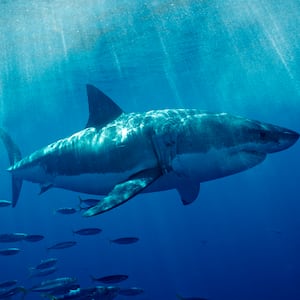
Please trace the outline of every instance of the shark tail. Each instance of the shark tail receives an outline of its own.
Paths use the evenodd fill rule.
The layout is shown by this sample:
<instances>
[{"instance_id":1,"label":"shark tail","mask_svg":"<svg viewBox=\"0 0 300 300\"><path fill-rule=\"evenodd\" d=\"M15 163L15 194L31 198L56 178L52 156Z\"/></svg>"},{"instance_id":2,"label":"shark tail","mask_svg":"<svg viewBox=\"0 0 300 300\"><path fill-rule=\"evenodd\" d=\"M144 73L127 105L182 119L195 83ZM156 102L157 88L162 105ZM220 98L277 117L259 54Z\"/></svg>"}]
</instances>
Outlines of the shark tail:
<instances>
[{"instance_id":1,"label":"shark tail","mask_svg":"<svg viewBox=\"0 0 300 300\"><path fill-rule=\"evenodd\" d=\"M10 163L11 166L15 164L17 161L21 160L22 156L20 151L18 147L13 141L9 135L2 129L0 127L0 137L7 151ZM15 207L17 203L21 189L22 185L22 179L20 179L12 175L12 207Z\"/></svg>"}]
</instances>

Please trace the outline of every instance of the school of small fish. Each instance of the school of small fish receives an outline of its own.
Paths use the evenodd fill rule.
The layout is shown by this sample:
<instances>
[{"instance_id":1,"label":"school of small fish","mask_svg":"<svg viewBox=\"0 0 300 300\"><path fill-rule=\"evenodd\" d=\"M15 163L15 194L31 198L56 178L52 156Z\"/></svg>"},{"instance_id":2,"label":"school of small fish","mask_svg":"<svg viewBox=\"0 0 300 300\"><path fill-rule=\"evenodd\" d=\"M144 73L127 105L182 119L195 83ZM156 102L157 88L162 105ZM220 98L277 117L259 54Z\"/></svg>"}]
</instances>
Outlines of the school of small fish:
<instances>
[{"instance_id":1,"label":"school of small fish","mask_svg":"<svg viewBox=\"0 0 300 300\"><path fill-rule=\"evenodd\" d=\"M0 283L0 299L11 299L13 296L21 294L22 299L30 293L40 293L41 297L47 298L53 300L73 299L102 300L109 300L113 299L119 295L128 297L133 296L137 296L144 293L144 289L140 287L130 287L124 288L116 285L126 280L130 277L126 274L103 274L100 276L89 275L94 285L87 288L82 288L75 277L56 277L52 279L43 280L36 284L30 287L25 287L16 280L7 280ZM54 257L49 257L42 260L35 265L28 267L28 278L44 278L56 273L58 269L58 259ZM6 244L26 241L24 242L34 243L45 239L45 236L41 234L31 234L20 232L15 232L11 233L0 233L0 244ZM88 209L100 201L96 199L83 199L79 197L80 202L78 207L64 207L56 209L55 212L64 215L70 215ZM77 245L77 240L71 240L59 241L50 245L45 249L48 251L55 251L73 247ZM72 231L73 235L82 236L94 236L102 233L102 229L94 227L88 227L86 228L80 228ZM111 243L121 245L128 245L137 243L140 239L135 236L122 236L108 241ZM12 247L4 247L0 249L0 256L11 256L16 255L22 251L22 248ZM176 295L178 299L185 300L205 300L207 299L198 297L188 298ZM10 206L12 202L5 200L0 200L0 208Z\"/></svg>"},{"instance_id":2,"label":"school of small fish","mask_svg":"<svg viewBox=\"0 0 300 300\"><path fill-rule=\"evenodd\" d=\"M43 280L36 284L30 287L26 287L19 285L17 280L9 280L0 282L0 299L10 299L14 296L20 294L24 296L30 293L40 293L41 297L46 297L53 300L66 299L114 299L117 295L134 296L144 293L144 289L137 287L122 288L110 285L119 283L128 279L128 275L124 274L112 274L99 277L91 276L91 281L97 284L87 288L81 288L75 277L58 277L51 279ZM29 273L27 278L44 278L56 273L58 269L58 259L54 257L50 257L42 260L35 265L28 268ZM0 244L7 244L25 241L31 243L38 242L46 238L40 234L31 234L20 232L14 232L12 233L0 233ZM80 199L80 203L77 208L69 207L56 208L55 212L64 215L68 215L85 210L96 204L100 200L92 199ZM68 240L66 241L59 241L50 245L45 249L48 251L55 251L73 247L77 244L77 240ZM94 227L88 227L86 228L79 228L71 232L75 235L82 236L93 236L101 233L102 229ZM22 248L12 247L0 247L0 256L11 256L16 255L22 251ZM130 244L135 243L140 239L136 237L122 237L110 241L111 243L120 244ZM6 200L0 200L0 208L3 207L11 206L11 202ZM105 287L98 284L105 284Z\"/></svg>"}]
</instances>

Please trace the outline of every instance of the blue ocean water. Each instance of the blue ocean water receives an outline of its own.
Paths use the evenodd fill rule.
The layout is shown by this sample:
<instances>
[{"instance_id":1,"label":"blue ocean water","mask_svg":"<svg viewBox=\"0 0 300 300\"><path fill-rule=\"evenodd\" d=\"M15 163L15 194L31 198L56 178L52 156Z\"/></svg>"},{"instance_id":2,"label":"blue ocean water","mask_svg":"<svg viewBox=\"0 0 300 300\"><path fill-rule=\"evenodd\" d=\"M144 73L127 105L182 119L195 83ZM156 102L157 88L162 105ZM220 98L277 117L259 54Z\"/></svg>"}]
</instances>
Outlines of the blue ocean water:
<instances>
[{"instance_id":1,"label":"blue ocean water","mask_svg":"<svg viewBox=\"0 0 300 300\"><path fill-rule=\"evenodd\" d=\"M12 0L0 2L0 126L6 129L25 155L58 139L80 130L85 126L88 116L86 83L93 84L106 93L126 112L165 108L195 108L213 111L223 111L283 126L300 132L300 94L300 3L296 0L226 0L198 1L186 0L114 1ZM64 190L52 189L39 196L39 186L29 183L24 183L18 205L14 208L0 208L0 233L21 232L45 235L45 240L35 243L18 242L9 245L23 249L18 255L0 258L0 281L16 279L28 289L42 278L30 279L28 269L48 257L58 257L58 272L48 277L75 276L83 287L93 285L89 275L100 276L117 273L129 274L129 279L120 285L142 287L146 292L134 299L176 299L176 295L205 297L211 299L273 299L300 299L300 264L299 143L292 148L270 156L261 164L243 173L202 184L199 199L189 206L183 206L176 191L140 195L118 208L99 216L87 219L78 214L67 216L53 213L58 207L77 207L79 194ZM11 199L10 175L5 171L9 163L3 146L0 162L1 199ZM98 236L74 236L72 231L83 227L99 227L104 231ZM140 237L139 243L125 246L112 244L108 240L127 235ZM77 240L77 245L72 248L50 252L45 249L54 243L67 240ZM40 299L39 295L29 293L27 299Z\"/></svg>"}]
</instances>

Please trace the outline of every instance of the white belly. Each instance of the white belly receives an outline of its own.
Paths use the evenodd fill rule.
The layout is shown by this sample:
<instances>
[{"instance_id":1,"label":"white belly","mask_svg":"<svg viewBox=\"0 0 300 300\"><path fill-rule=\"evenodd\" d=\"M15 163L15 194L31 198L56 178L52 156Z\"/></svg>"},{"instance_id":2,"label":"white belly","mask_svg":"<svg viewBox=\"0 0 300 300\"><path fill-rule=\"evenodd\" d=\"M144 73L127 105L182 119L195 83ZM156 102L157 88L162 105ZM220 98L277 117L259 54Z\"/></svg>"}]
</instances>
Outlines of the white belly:
<instances>
[{"instance_id":1,"label":"white belly","mask_svg":"<svg viewBox=\"0 0 300 300\"><path fill-rule=\"evenodd\" d=\"M84 174L73 176L59 176L55 177L53 185L56 187L62 188L79 192L98 195L105 195L109 193L113 188L117 184L128 179L132 175L134 171L128 171L123 173L117 173L95 174Z\"/></svg>"},{"instance_id":2,"label":"white belly","mask_svg":"<svg viewBox=\"0 0 300 300\"><path fill-rule=\"evenodd\" d=\"M200 183L201 182L206 181L233 174L247 169L254 166L259 163L265 158L265 154L249 153L242 151L237 152L229 149L224 149L222 150L212 150L206 153L194 153L177 155L174 159L172 163L173 170L180 176L183 176L191 178Z\"/></svg>"}]
</instances>

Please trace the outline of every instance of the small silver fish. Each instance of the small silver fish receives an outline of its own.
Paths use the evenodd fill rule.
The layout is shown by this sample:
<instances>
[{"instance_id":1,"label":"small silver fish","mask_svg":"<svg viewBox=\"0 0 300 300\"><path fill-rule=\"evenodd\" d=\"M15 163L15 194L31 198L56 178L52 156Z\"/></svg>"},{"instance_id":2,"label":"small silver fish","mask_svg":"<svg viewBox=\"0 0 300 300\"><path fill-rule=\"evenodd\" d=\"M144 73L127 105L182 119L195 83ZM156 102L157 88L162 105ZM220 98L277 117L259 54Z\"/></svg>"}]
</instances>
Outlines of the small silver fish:
<instances>
[{"instance_id":1,"label":"small silver fish","mask_svg":"<svg viewBox=\"0 0 300 300\"><path fill-rule=\"evenodd\" d=\"M0 255L7 256L18 254L21 250L18 248L7 248L5 249L0 249Z\"/></svg>"},{"instance_id":2,"label":"small silver fish","mask_svg":"<svg viewBox=\"0 0 300 300\"><path fill-rule=\"evenodd\" d=\"M49 259L41 260L41 262L39 264L32 268L30 269L36 269L40 270L48 268L54 266L57 262L57 258L47 258Z\"/></svg>"},{"instance_id":3,"label":"small silver fish","mask_svg":"<svg viewBox=\"0 0 300 300\"><path fill-rule=\"evenodd\" d=\"M91 280L101 282L107 284L112 284L121 282L127 280L129 276L128 275L120 274L114 274L116 275L111 275L97 278L93 276L91 276Z\"/></svg>"},{"instance_id":4,"label":"small silver fish","mask_svg":"<svg viewBox=\"0 0 300 300\"><path fill-rule=\"evenodd\" d=\"M123 238L119 238L112 240L110 240L110 242L118 244L130 244L135 243L139 241L139 238L135 237L121 237Z\"/></svg>"},{"instance_id":5,"label":"small silver fish","mask_svg":"<svg viewBox=\"0 0 300 300\"><path fill-rule=\"evenodd\" d=\"M104 300L111 300L115 298L118 294L120 288L119 287L111 286L106 287L104 286L97 286L95 287L81 288L79 287L66 292L65 294L53 295L46 295L52 300L64 300L68 299L89 300L99 299Z\"/></svg>"},{"instance_id":6,"label":"small silver fish","mask_svg":"<svg viewBox=\"0 0 300 300\"><path fill-rule=\"evenodd\" d=\"M71 247L76 245L78 243L75 241L67 241L65 242L61 242L53 245L47 248L48 250L59 249L63 249Z\"/></svg>"},{"instance_id":7,"label":"small silver fish","mask_svg":"<svg viewBox=\"0 0 300 300\"><path fill-rule=\"evenodd\" d=\"M13 205L12 204L12 202L8 200L0 200L0 207L5 207Z\"/></svg>"},{"instance_id":8,"label":"small silver fish","mask_svg":"<svg viewBox=\"0 0 300 300\"><path fill-rule=\"evenodd\" d=\"M31 278L36 277L40 277L47 276L51 274L52 274L57 271L57 269L54 265L54 267L52 267L44 269L32 269L32 270L29 276Z\"/></svg>"},{"instance_id":9,"label":"small silver fish","mask_svg":"<svg viewBox=\"0 0 300 300\"><path fill-rule=\"evenodd\" d=\"M9 233L7 234L0 234L0 243L5 243L16 242L24 240L27 236L27 234L23 233Z\"/></svg>"},{"instance_id":10,"label":"small silver fish","mask_svg":"<svg viewBox=\"0 0 300 300\"><path fill-rule=\"evenodd\" d=\"M14 286L12 285L16 285L17 281L18 280L10 280L2 282L0 284L0 289L8 288Z\"/></svg>"},{"instance_id":11,"label":"small silver fish","mask_svg":"<svg viewBox=\"0 0 300 300\"><path fill-rule=\"evenodd\" d=\"M59 208L55 210L55 213L59 213L65 215L75 214L77 212L81 210L79 209L78 209L70 207L62 207L64 208Z\"/></svg>"},{"instance_id":12,"label":"small silver fish","mask_svg":"<svg viewBox=\"0 0 300 300\"><path fill-rule=\"evenodd\" d=\"M17 294L22 292L24 297L27 291L23 286L18 286L10 289L6 289L0 290L0 299L11 299L9 298Z\"/></svg>"},{"instance_id":13,"label":"small silver fish","mask_svg":"<svg viewBox=\"0 0 300 300\"><path fill-rule=\"evenodd\" d=\"M75 283L77 280L76 278L70 277L61 277L55 279L43 281L41 282L37 285L33 286L30 290L34 292L51 292L63 289L64 288L68 287Z\"/></svg>"},{"instance_id":14,"label":"small silver fish","mask_svg":"<svg viewBox=\"0 0 300 300\"><path fill-rule=\"evenodd\" d=\"M98 228L82 228L84 229L80 229L72 232L75 234L82 235L93 235L98 234L102 232L102 229Z\"/></svg>"},{"instance_id":15,"label":"small silver fish","mask_svg":"<svg viewBox=\"0 0 300 300\"><path fill-rule=\"evenodd\" d=\"M80 200L79 207L82 209L88 209L98 204L100 200L91 198L86 199L82 199L79 195L79 202Z\"/></svg>"}]
</instances>

